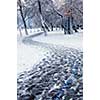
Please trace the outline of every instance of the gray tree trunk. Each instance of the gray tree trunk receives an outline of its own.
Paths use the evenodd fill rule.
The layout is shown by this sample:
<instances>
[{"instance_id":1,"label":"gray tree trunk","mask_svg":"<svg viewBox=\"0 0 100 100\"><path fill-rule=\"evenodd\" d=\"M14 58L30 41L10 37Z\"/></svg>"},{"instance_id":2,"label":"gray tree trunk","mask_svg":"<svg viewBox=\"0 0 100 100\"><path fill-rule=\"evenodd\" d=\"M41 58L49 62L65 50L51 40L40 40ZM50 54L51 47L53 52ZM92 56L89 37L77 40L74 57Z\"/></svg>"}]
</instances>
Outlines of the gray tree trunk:
<instances>
[{"instance_id":1,"label":"gray tree trunk","mask_svg":"<svg viewBox=\"0 0 100 100\"><path fill-rule=\"evenodd\" d=\"M21 0L19 0L19 4L20 2L19 6L20 10L19 8L20 12L23 22L24 26L26 35L28 35L27 27L26 22L24 18L23 13L21 2Z\"/></svg>"},{"instance_id":2,"label":"gray tree trunk","mask_svg":"<svg viewBox=\"0 0 100 100\"><path fill-rule=\"evenodd\" d=\"M42 13L40 0L38 0L39 12L40 14L41 26L44 32L45 37L47 35L47 31L50 31L47 24L46 23L43 19Z\"/></svg>"}]
</instances>

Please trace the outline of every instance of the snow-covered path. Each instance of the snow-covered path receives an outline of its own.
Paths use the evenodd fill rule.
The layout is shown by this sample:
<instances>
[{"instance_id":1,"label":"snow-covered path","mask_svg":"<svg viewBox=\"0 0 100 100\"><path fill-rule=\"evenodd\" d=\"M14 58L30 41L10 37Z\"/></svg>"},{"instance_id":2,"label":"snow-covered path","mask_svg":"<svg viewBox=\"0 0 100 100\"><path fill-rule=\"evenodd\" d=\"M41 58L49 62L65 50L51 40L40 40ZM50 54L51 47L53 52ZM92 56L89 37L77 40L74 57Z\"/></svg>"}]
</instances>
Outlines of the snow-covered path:
<instances>
[{"instance_id":1,"label":"snow-covered path","mask_svg":"<svg viewBox=\"0 0 100 100\"><path fill-rule=\"evenodd\" d=\"M47 43L36 41L34 40L32 36L30 37L26 37L23 39L22 40L25 46L26 46L33 50L33 48L36 48L36 53L38 53L40 49L42 59L37 63L32 65L29 70L26 70L22 72L18 75L17 84L18 85L17 90L18 96L18 100L22 99L23 100L62 100L68 100L72 99L76 100L80 99L81 100L83 99L82 78L82 72L83 61L82 63L83 56L82 58L83 52L82 54L81 50L77 50L72 48L65 47L63 46L50 43L49 44ZM30 54L33 52L30 50L31 53ZM42 53L45 52L45 54ZM33 56L32 58L34 58ZM43 50L45 51L42 51Z\"/></svg>"},{"instance_id":2,"label":"snow-covered path","mask_svg":"<svg viewBox=\"0 0 100 100\"><path fill-rule=\"evenodd\" d=\"M58 49L58 47L60 48L67 47L77 49L82 51L83 46L82 45L82 32L74 34L75 35L64 35L62 31L56 31L52 32L48 32L48 36L45 37L43 33L44 32L41 32L37 34L38 33L34 34L30 34L29 36L21 38L18 37L18 43L17 48L18 46L18 51L17 56L18 54L17 61L18 66L17 69L17 73L19 73L25 70L27 70L31 68L32 68L33 65L39 62L48 51L51 52L56 50L53 49ZM39 36L37 38L37 35L41 35Z\"/></svg>"}]
</instances>

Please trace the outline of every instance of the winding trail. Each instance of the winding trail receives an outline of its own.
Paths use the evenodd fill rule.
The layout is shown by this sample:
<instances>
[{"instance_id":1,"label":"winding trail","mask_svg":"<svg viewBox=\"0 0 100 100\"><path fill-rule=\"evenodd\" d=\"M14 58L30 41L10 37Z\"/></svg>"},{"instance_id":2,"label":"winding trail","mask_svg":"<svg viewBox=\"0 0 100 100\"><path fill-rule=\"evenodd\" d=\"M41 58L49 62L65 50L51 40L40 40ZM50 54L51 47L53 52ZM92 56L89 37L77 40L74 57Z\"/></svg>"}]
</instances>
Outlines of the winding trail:
<instances>
[{"instance_id":1,"label":"winding trail","mask_svg":"<svg viewBox=\"0 0 100 100\"><path fill-rule=\"evenodd\" d=\"M46 57L43 58L40 62L35 65L32 66L34 66L33 69L31 69L27 71L25 71L19 74L17 78L17 94L18 100L70 100L72 97L72 100L83 100L83 83L82 79L83 73L82 69L83 65L83 53L80 51L72 48L68 48L63 46L55 45L46 43L42 43L37 41L33 41L33 38L38 35L31 35L33 36L26 37L23 39L23 43L27 45L35 45L39 47L44 48L47 50ZM40 35L44 33L42 33L37 34Z\"/></svg>"}]
</instances>

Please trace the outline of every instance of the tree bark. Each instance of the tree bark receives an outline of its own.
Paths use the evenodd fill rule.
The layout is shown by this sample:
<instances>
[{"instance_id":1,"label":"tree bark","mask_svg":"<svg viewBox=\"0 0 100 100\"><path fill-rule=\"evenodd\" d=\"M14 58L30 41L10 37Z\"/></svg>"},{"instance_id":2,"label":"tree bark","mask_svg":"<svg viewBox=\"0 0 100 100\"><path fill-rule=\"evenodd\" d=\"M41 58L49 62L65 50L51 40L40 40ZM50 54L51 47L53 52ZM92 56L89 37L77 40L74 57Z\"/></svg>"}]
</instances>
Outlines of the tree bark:
<instances>
[{"instance_id":1,"label":"tree bark","mask_svg":"<svg viewBox=\"0 0 100 100\"><path fill-rule=\"evenodd\" d=\"M22 38L22 33L20 28L19 29L20 35Z\"/></svg>"},{"instance_id":2,"label":"tree bark","mask_svg":"<svg viewBox=\"0 0 100 100\"><path fill-rule=\"evenodd\" d=\"M71 17L68 17L68 34L71 34L71 29L70 26L71 28L70 21L71 23L70 18Z\"/></svg>"},{"instance_id":3,"label":"tree bark","mask_svg":"<svg viewBox=\"0 0 100 100\"><path fill-rule=\"evenodd\" d=\"M40 0L38 0L39 12L40 14L41 26L43 29L45 36L47 35L47 31L50 31L46 23L43 19L42 13Z\"/></svg>"},{"instance_id":4,"label":"tree bark","mask_svg":"<svg viewBox=\"0 0 100 100\"><path fill-rule=\"evenodd\" d=\"M22 9L21 0L19 0L20 5L19 3L20 10L19 8L21 16L23 21L24 26L26 35L28 35L27 27L26 22L24 18Z\"/></svg>"},{"instance_id":5,"label":"tree bark","mask_svg":"<svg viewBox=\"0 0 100 100\"><path fill-rule=\"evenodd\" d=\"M76 26L74 22L74 18L72 17L71 17L72 29L76 32L78 32Z\"/></svg>"},{"instance_id":6,"label":"tree bark","mask_svg":"<svg viewBox=\"0 0 100 100\"><path fill-rule=\"evenodd\" d=\"M51 27L51 31L53 31L53 25L54 24L50 23Z\"/></svg>"}]
</instances>

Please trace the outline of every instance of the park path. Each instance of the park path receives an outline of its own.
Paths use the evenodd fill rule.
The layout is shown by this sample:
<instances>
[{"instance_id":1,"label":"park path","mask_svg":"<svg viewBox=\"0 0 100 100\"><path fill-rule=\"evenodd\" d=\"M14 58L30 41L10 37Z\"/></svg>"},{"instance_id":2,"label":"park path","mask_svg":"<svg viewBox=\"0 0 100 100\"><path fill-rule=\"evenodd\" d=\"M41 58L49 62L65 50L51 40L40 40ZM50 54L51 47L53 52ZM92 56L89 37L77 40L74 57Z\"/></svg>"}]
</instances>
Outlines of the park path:
<instances>
[{"instance_id":1,"label":"park path","mask_svg":"<svg viewBox=\"0 0 100 100\"><path fill-rule=\"evenodd\" d=\"M33 69L31 69L27 71L25 71L19 74L17 78L17 94L18 100L83 100L83 81L82 79L83 73L82 69L83 65L83 53L80 51L73 48L69 48L62 46L45 43L42 43L38 41L34 41L33 38L36 36L34 35L32 36L26 37L23 39L23 43L26 45L34 45L39 47L40 48L44 48L47 50L46 55L40 62L34 65ZM39 35L42 34L41 32Z\"/></svg>"}]
</instances>

